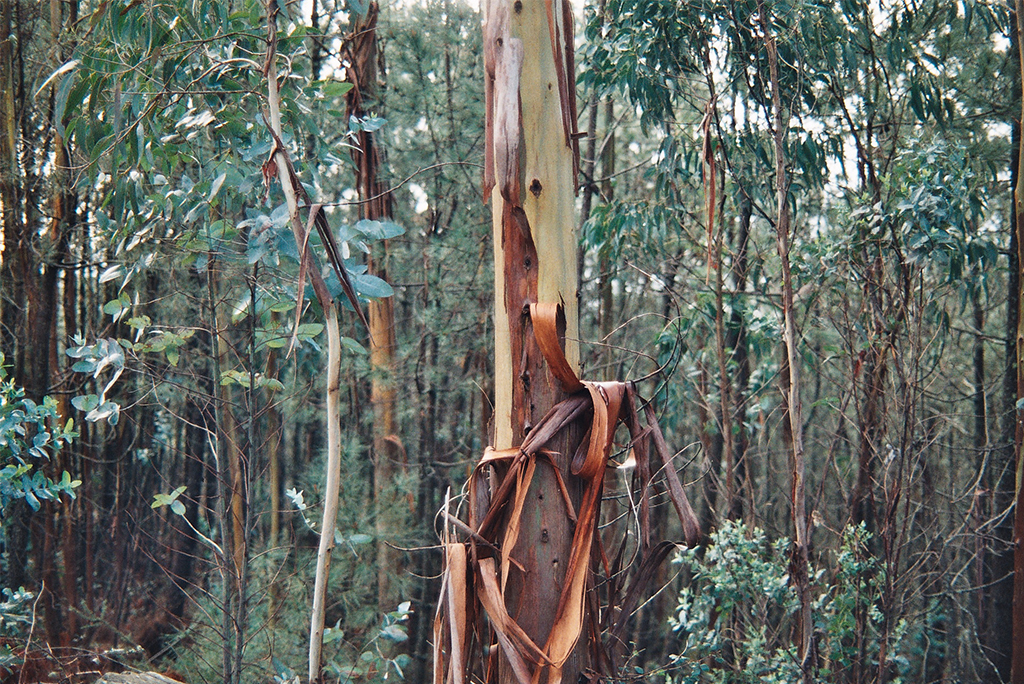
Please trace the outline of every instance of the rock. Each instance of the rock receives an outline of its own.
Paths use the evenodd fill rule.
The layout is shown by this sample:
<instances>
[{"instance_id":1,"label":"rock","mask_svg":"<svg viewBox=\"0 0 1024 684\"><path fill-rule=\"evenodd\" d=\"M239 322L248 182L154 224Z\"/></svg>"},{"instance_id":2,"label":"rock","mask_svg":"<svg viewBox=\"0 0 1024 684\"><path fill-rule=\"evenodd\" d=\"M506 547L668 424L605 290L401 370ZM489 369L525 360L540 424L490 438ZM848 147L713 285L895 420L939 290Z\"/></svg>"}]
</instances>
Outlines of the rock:
<instances>
[{"instance_id":1,"label":"rock","mask_svg":"<svg viewBox=\"0 0 1024 684\"><path fill-rule=\"evenodd\" d=\"M141 672L139 673L110 673L105 675L95 682L95 684L183 684L177 680L172 679L155 672Z\"/></svg>"}]
</instances>

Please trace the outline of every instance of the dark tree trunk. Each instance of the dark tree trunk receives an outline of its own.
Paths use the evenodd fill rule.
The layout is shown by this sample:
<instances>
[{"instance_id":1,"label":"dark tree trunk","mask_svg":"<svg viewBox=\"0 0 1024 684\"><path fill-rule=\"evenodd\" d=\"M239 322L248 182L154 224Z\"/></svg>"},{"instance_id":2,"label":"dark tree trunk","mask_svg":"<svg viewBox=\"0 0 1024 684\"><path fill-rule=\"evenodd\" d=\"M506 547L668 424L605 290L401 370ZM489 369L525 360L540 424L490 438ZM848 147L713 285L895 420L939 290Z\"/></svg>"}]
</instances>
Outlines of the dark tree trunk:
<instances>
[{"instance_id":1,"label":"dark tree trunk","mask_svg":"<svg viewBox=\"0 0 1024 684\"><path fill-rule=\"evenodd\" d=\"M1000 513L1009 509L1014 499L1015 467L1014 449L1017 415L1017 365L1016 338L1020 305L1020 285L1017 211L1011 207L1007 275L1007 303L1006 308L1000 446L992 452L993 461L990 472L991 505L988 515L1000 517L993 531L994 540L988 557L989 573L992 583L988 590L988 628L984 633L983 643L1000 679L1004 681L1010 678L1013 632L1005 627L1012 624L1013 586L1013 532L1012 517ZM1017 105L1021 98L1021 75L1018 46L1017 22L1015 15L1010 21L1011 51L1009 80L1012 84L1012 104ZM1018 185L1021 138L1021 124L1018 116L1010 116L1012 129L1010 155L1011 194Z\"/></svg>"}]
</instances>

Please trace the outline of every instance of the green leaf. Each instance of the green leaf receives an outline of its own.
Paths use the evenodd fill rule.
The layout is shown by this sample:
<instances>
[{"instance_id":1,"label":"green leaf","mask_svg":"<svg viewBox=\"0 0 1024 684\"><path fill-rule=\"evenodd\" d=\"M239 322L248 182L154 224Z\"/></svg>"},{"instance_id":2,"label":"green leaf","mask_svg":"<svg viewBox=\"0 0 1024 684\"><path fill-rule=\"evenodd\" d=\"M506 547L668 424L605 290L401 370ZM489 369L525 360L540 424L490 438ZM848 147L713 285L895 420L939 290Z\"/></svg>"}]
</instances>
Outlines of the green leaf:
<instances>
[{"instance_id":1,"label":"green leaf","mask_svg":"<svg viewBox=\"0 0 1024 684\"><path fill-rule=\"evenodd\" d=\"M88 394L74 397L71 401L72 405L77 409L81 411L91 411L99 405L99 397L95 394Z\"/></svg>"},{"instance_id":2,"label":"green leaf","mask_svg":"<svg viewBox=\"0 0 1024 684\"><path fill-rule=\"evenodd\" d=\"M356 223L353 228L372 240L390 239L405 233L405 229L399 224L392 221L384 220L375 220L363 219Z\"/></svg>"},{"instance_id":3,"label":"green leaf","mask_svg":"<svg viewBox=\"0 0 1024 684\"><path fill-rule=\"evenodd\" d=\"M151 320L149 316L144 315L140 316L135 316L128 319L127 324L132 328L138 330L143 330L151 324Z\"/></svg>"},{"instance_id":4,"label":"green leaf","mask_svg":"<svg viewBox=\"0 0 1024 684\"><path fill-rule=\"evenodd\" d=\"M233 384L238 384L247 389L250 385L250 375L246 372L234 370L228 370L221 373L220 385L227 386Z\"/></svg>"},{"instance_id":5,"label":"green leaf","mask_svg":"<svg viewBox=\"0 0 1024 684\"><path fill-rule=\"evenodd\" d=\"M222 173L212 182L208 200L208 201L212 201L216 197L220 190L223 185L227 175L226 173Z\"/></svg>"},{"instance_id":6,"label":"green leaf","mask_svg":"<svg viewBox=\"0 0 1024 684\"><path fill-rule=\"evenodd\" d=\"M120 299L108 301L103 307L103 312L108 315L115 316L121 313L125 309Z\"/></svg>"},{"instance_id":7,"label":"green leaf","mask_svg":"<svg viewBox=\"0 0 1024 684\"><path fill-rule=\"evenodd\" d=\"M342 345L348 350L361 355L365 355L369 353L367 349L357 341L355 339L342 335L341 340Z\"/></svg>"},{"instance_id":8,"label":"green leaf","mask_svg":"<svg viewBox=\"0 0 1024 684\"><path fill-rule=\"evenodd\" d=\"M381 635L396 642L403 642L407 640L408 636L405 630L402 626L395 624L387 626L381 630Z\"/></svg>"},{"instance_id":9,"label":"green leaf","mask_svg":"<svg viewBox=\"0 0 1024 684\"><path fill-rule=\"evenodd\" d=\"M67 107L70 94L75 83L75 73L71 72L66 74L62 79L55 98L54 105L54 123L58 133L64 138L66 135L65 124Z\"/></svg>"},{"instance_id":10,"label":"green leaf","mask_svg":"<svg viewBox=\"0 0 1024 684\"><path fill-rule=\"evenodd\" d=\"M91 360L81 360L72 365L72 371L79 373L90 373L94 371L96 367L96 362Z\"/></svg>"},{"instance_id":11,"label":"green leaf","mask_svg":"<svg viewBox=\"0 0 1024 684\"><path fill-rule=\"evenodd\" d=\"M117 403L110 401L105 401L97 407L86 414L85 419L89 422L97 422L101 420L106 419L108 423L113 426L118 424L120 407Z\"/></svg>"},{"instance_id":12,"label":"green leaf","mask_svg":"<svg viewBox=\"0 0 1024 684\"><path fill-rule=\"evenodd\" d=\"M279 380L272 378L267 378L261 377L258 382L258 386L266 388L271 391L280 391L284 390L284 385Z\"/></svg>"},{"instance_id":13,"label":"green leaf","mask_svg":"<svg viewBox=\"0 0 1024 684\"><path fill-rule=\"evenodd\" d=\"M384 298L392 296L394 292L393 288L385 281L375 276L367 274L351 275L352 284L354 288L358 293L371 298Z\"/></svg>"},{"instance_id":14,"label":"green leaf","mask_svg":"<svg viewBox=\"0 0 1024 684\"><path fill-rule=\"evenodd\" d=\"M299 338L303 340L316 337L324 330L324 325L317 323L307 323L301 324L297 327L296 333Z\"/></svg>"},{"instance_id":15,"label":"green leaf","mask_svg":"<svg viewBox=\"0 0 1024 684\"><path fill-rule=\"evenodd\" d=\"M332 98L342 97L352 90L354 84L346 82L329 81L323 83L321 87L325 97Z\"/></svg>"}]
</instances>

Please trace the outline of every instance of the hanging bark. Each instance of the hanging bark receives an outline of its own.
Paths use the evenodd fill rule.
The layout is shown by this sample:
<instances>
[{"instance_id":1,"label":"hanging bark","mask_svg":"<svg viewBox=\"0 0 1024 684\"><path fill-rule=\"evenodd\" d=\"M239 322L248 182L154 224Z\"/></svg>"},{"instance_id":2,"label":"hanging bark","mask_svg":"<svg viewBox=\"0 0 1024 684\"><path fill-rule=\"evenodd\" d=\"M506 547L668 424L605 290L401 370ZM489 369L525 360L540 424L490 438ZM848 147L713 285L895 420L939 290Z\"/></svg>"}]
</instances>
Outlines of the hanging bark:
<instances>
[{"instance_id":1,"label":"hanging bark","mask_svg":"<svg viewBox=\"0 0 1024 684\"><path fill-rule=\"evenodd\" d=\"M532 334L527 307L531 302L557 302L565 306L565 355L572 369L578 367L577 253L574 231L574 156L572 146L551 143L565 138L561 84L568 79L559 64L560 45L552 46L553 35L573 29L553 7L563 3L513 3L502 0L490 3L485 18L485 66L492 95L488 108L494 121L493 136L486 144L493 149L494 178L500 192L493 198L495 266L495 447L501 451L522 443L527 432L564 394L544 361ZM568 472L568 455L574 451L580 435L568 433L551 448L563 457L537 469L526 518L518 538L509 532L510 552L524 564L522 572L502 572L501 579L509 614L517 616L519 626L534 643L542 646L551 635L574 533L559 496L558 477L566 481L574 507L581 506L581 484ZM515 681L516 667L506 651L500 665L502 682ZM574 681L584 664L576 658L560 664L568 681Z\"/></svg>"},{"instance_id":2,"label":"hanging bark","mask_svg":"<svg viewBox=\"0 0 1024 684\"><path fill-rule=\"evenodd\" d=\"M576 150L574 124L571 12L566 2L509 2L497 0L486 6L484 32L487 113L484 195L493 197L495 272L495 435L469 482L469 524L456 520L445 506L445 569L434 627L434 683L463 683L474 663L482 680L521 684L575 682L589 669L601 676L615 676L625 625L641 594L635 582L622 600L598 611L592 576L598 557L607 560L597 531L607 462L619 421L628 427L640 485L641 577L648 577L671 545L651 546L649 520L650 448L662 459L670 492L691 545L699 538L697 522L681 488L668 450L649 405L642 423L633 386L620 382L582 382L578 377L577 267L572 215ZM473 639L481 647L478 661L469 651ZM610 646L602 644L600 631L607 631Z\"/></svg>"},{"instance_id":3,"label":"hanging bark","mask_svg":"<svg viewBox=\"0 0 1024 684\"><path fill-rule=\"evenodd\" d=\"M264 119L274 143L269 156L263 167L264 182L269 186L275 179L280 183L289 212L289 220L296 244L300 246L299 260L297 318L302 313L304 282L308 274L313 290L324 312L328 341L328 355L326 379L327 472L324 493L324 514L320 533L310 626L310 637L308 659L308 681L313 684L321 681L321 664L326 602L326 590L333 547L340 492L341 468L341 438L339 404L341 387L340 376L340 332L338 326L337 310L308 241L308 235L314 228L321 240L328 261L346 296L364 325L369 327L345 268L340 250L320 204L313 204L299 181L286 148L281 139L280 99L276 60L278 3L268 0L266 7L268 24L268 44L265 68L268 90L268 111L264 112ZM300 199L309 213L305 225L300 217Z\"/></svg>"}]
</instances>

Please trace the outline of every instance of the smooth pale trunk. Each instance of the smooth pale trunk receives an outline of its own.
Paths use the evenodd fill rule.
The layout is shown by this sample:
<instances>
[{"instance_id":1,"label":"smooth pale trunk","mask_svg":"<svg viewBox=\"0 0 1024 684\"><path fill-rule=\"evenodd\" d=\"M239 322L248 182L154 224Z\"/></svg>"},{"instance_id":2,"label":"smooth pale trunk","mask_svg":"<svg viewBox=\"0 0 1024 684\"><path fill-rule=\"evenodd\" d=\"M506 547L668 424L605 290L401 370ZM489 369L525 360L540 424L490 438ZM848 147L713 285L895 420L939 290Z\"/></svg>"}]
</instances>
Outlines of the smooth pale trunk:
<instances>
[{"instance_id":1,"label":"smooth pale trunk","mask_svg":"<svg viewBox=\"0 0 1024 684\"><path fill-rule=\"evenodd\" d=\"M520 80L522 121L519 166L520 203L529 222L538 263L526 265L507 259L503 243L517 240L519 228L510 221L497 187L492 195L495 272L495 362L494 447L503 450L520 444L529 426L536 423L550 406L562 398L561 391L539 354L522 351L530 348L532 331L518 301L513 311L505 304L509 292L522 292L527 288L509 279L524 278L523 272L536 269L538 302L560 302L566 311L565 355L573 369L579 372L577 242L575 227L575 184L572 148L565 144L557 77L545 2L529 0L510 4L510 35L523 41L524 60ZM553 469L540 462L528 493L517 544L512 554L524 567L524 572L514 571L502 578L508 610L536 644L544 644L551 632L569 558L574 528L567 518ZM567 460L580 436L567 429L552 447L570 492L578 496L581 488L568 471ZM562 681L575 682L583 663L573 656L563 667ZM513 671L503 659L499 667L500 682L516 682ZM581 635L576 653L586 641L586 634ZM554 2L556 22L562 15Z\"/></svg>"},{"instance_id":2,"label":"smooth pale trunk","mask_svg":"<svg viewBox=\"0 0 1024 684\"><path fill-rule=\"evenodd\" d=\"M521 166L522 204L530 223L538 256L538 301L563 303L566 319L565 356L574 369L579 370L577 238L574 228L575 190L571 149L564 145L557 82L544 1L531 0L523 3L520 13L511 12L511 34L523 41L525 55L520 88L523 121ZM502 200L499 192L493 192L493 218L495 273L495 354L494 448L501 449L513 446L511 422L513 371L508 313L504 301L505 279L502 243Z\"/></svg>"}]
</instances>

